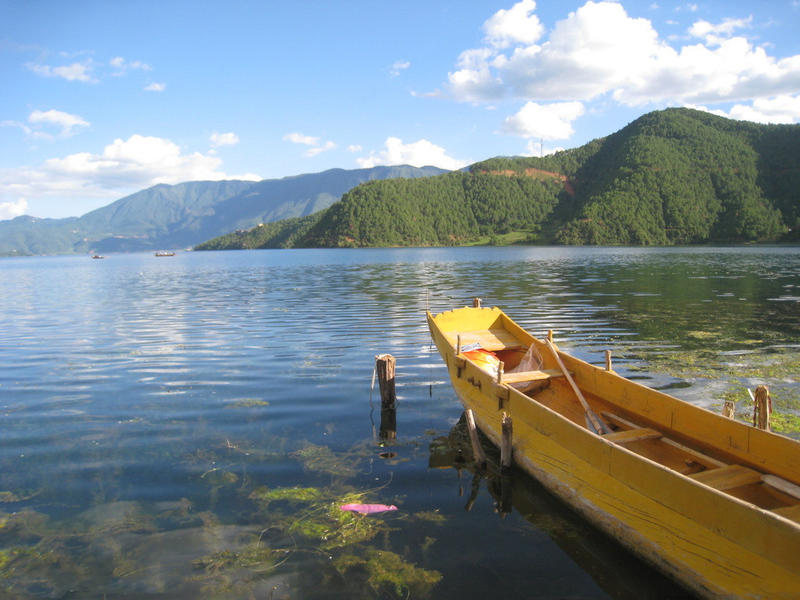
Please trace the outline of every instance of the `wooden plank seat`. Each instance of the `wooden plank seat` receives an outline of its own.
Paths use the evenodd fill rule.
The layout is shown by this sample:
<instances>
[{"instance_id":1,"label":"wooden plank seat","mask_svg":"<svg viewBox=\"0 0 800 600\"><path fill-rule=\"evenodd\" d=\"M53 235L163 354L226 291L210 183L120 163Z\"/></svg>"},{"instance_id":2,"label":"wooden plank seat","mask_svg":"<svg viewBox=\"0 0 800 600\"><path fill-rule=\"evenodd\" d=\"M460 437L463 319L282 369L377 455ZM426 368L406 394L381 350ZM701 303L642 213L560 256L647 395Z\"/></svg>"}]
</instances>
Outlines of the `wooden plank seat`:
<instances>
[{"instance_id":1,"label":"wooden plank seat","mask_svg":"<svg viewBox=\"0 0 800 600\"><path fill-rule=\"evenodd\" d=\"M489 351L495 351L513 348L522 348L523 346L520 341L505 329L482 329L484 330L464 331L460 332L461 344L463 348L474 344L478 344L480 348ZM450 343L455 347L458 339L458 334L446 331L445 336Z\"/></svg>"},{"instance_id":2,"label":"wooden plank seat","mask_svg":"<svg viewBox=\"0 0 800 600\"><path fill-rule=\"evenodd\" d=\"M632 428L634 429L623 430L610 433L603 435L604 438L618 444L622 444L651 439L657 439L662 437L661 433L655 430L648 428Z\"/></svg>"},{"instance_id":3,"label":"wooden plank seat","mask_svg":"<svg viewBox=\"0 0 800 600\"><path fill-rule=\"evenodd\" d=\"M773 512L783 517L796 522L800 523L800 504L795 504L795 505L773 509Z\"/></svg>"},{"instance_id":4,"label":"wooden plank seat","mask_svg":"<svg viewBox=\"0 0 800 600\"><path fill-rule=\"evenodd\" d=\"M686 452L706 468L705 470L687 475L694 479L721 491L727 490L746 485L761 483L787 496L800 500L800 486L784 479L771 474L763 474L755 470L739 465L725 463L679 443L662 435L659 439L663 442ZM625 439L623 434L643 429L634 423L615 414L603 411L602 415L615 426L629 428L603 436L607 439L614 441L613 436L619 434L621 439ZM784 511L783 507L775 511Z\"/></svg>"},{"instance_id":5,"label":"wooden plank seat","mask_svg":"<svg viewBox=\"0 0 800 600\"><path fill-rule=\"evenodd\" d=\"M512 372L504 372L502 376L502 383L507 384L513 384L543 381L558 377L564 377L563 371L558 370L536 370L532 371Z\"/></svg>"},{"instance_id":6,"label":"wooden plank seat","mask_svg":"<svg viewBox=\"0 0 800 600\"><path fill-rule=\"evenodd\" d=\"M762 474L752 469L739 465L734 464L713 469L711 469L688 475L693 479L721 491L755 483L760 483L762 479Z\"/></svg>"},{"instance_id":7,"label":"wooden plank seat","mask_svg":"<svg viewBox=\"0 0 800 600\"><path fill-rule=\"evenodd\" d=\"M783 493L796 499L800 499L800 486L797 485L774 475L766 474L761 478L764 483L778 490Z\"/></svg>"}]
</instances>

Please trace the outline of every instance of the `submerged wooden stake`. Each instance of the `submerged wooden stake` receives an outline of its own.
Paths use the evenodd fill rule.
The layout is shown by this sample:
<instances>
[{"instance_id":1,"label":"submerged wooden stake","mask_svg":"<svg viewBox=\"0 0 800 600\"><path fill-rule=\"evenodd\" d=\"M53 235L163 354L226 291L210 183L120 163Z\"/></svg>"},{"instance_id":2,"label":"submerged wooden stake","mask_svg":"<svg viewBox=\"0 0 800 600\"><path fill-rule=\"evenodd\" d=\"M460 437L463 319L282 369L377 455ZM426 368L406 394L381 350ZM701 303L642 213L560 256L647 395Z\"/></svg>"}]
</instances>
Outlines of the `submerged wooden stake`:
<instances>
[{"instance_id":1,"label":"submerged wooden stake","mask_svg":"<svg viewBox=\"0 0 800 600\"><path fill-rule=\"evenodd\" d=\"M502 418L502 431L501 454L501 466L503 470L507 470L511 468L513 461L512 436L513 432L511 416L504 412Z\"/></svg>"},{"instance_id":2,"label":"submerged wooden stake","mask_svg":"<svg viewBox=\"0 0 800 600\"><path fill-rule=\"evenodd\" d=\"M772 409L771 397L767 386L761 385L756 388L755 393L755 402L753 420L754 426L762 430L770 431L770 416Z\"/></svg>"},{"instance_id":3,"label":"submerged wooden stake","mask_svg":"<svg viewBox=\"0 0 800 600\"><path fill-rule=\"evenodd\" d=\"M389 408L394 409L396 405L395 382L395 358L389 354L376 355L376 370L380 387L382 408Z\"/></svg>"},{"instance_id":4,"label":"submerged wooden stake","mask_svg":"<svg viewBox=\"0 0 800 600\"><path fill-rule=\"evenodd\" d=\"M734 418L735 414L735 407L736 403L732 400L725 400L722 410L722 415L728 418Z\"/></svg>"},{"instance_id":5,"label":"submerged wooden stake","mask_svg":"<svg viewBox=\"0 0 800 600\"><path fill-rule=\"evenodd\" d=\"M467 425L474 459L480 469L484 469L486 466L486 457L479 440L477 433L477 429L472 409L467 409L465 412Z\"/></svg>"}]
</instances>

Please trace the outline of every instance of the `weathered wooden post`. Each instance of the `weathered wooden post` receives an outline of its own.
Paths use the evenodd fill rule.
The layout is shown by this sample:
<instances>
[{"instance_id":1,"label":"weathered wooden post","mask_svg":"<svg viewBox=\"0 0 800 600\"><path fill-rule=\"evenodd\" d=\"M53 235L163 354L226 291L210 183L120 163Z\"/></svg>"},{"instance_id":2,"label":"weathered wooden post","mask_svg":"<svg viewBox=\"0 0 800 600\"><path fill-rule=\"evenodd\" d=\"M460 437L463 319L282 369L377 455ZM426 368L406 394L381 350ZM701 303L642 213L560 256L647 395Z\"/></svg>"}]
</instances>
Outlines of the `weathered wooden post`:
<instances>
[{"instance_id":1,"label":"weathered wooden post","mask_svg":"<svg viewBox=\"0 0 800 600\"><path fill-rule=\"evenodd\" d=\"M486 466L486 457L479 440L477 433L477 429L472 409L467 409L465 412L468 431L473 452L473 457L479 469L483 470Z\"/></svg>"},{"instance_id":2,"label":"weathered wooden post","mask_svg":"<svg viewBox=\"0 0 800 600\"><path fill-rule=\"evenodd\" d=\"M722 415L728 418L733 419L735 415L735 410L736 402L732 400L725 400L722 410Z\"/></svg>"},{"instance_id":3,"label":"weathered wooden post","mask_svg":"<svg viewBox=\"0 0 800 600\"><path fill-rule=\"evenodd\" d=\"M381 395L381 415L380 436L382 440L392 440L396 439L396 404L395 381L395 358L389 354L376 355L376 370L378 378Z\"/></svg>"},{"instance_id":4,"label":"weathered wooden post","mask_svg":"<svg viewBox=\"0 0 800 600\"><path fill-rule=\"evenodd\" d=\"M504 472L511 468L513 462L512 437L513 429L511 416L504 412L502 418L502 430L501 453L501 468Z\"/></svg>"},{"instance_id":5,"label":"weathered wooden post","mask_svg":"<svg viewBox=\"0 0 800 600\"><path fill-rule=\"evenodd\" d=\"M767 386L761 385L756 388L755 393L755 402L753 420L754 426L762 430L770 431L770 416L772 409L771 397Z\"/></svg>"}]
</instances>

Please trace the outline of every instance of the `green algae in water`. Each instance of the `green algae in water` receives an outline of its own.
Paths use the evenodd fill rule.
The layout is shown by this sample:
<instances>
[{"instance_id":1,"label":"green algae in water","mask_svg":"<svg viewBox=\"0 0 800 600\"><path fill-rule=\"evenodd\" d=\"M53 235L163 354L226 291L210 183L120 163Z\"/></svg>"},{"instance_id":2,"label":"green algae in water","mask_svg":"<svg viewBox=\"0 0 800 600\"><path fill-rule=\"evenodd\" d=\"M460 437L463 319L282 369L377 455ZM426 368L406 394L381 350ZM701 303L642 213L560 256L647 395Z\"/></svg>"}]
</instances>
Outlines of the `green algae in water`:
<instances>
[{"instance_id":1,"label":"green algae in water","mask_svg":"<svg viewBox=\"0 0 800 600\"><path fill-rule=\"evenodd\" d=\"M308 503L321 500L325 495L323 491L317 488L309 487L298 487L270 489L263 486L252 491L248 498L266 505L273 501L285 501L299 503Z\"/></svg>"},{"instance_id":2,"label":"green algae in water","mask_svg":"<svg viewBox=\"0 0 800 600\"><path fill-rule=\"evenodd\" d=\"M724 400L736 401L736 418L752 423L753 404L747 391L762 383L769 387L773 403L772 423L774 431L794 437L800 435L800 420L796 417L800 408L800 351L795 347L781 347L769 346L736 352L718 352L707 349L683 349L671 352L661 352L645 357L646 365L631 368L635 371L665 373L677 379L689 380L699 387L714 385L717 389L709 394L709 401L716 399L715 407L718 411ZM725 346L725 341L720 341L721 345Z\"/></svg>"},{"instance_id":3,"label":"green algae in water","mask_svg":"<svg viewBox=\"0 0 800 600\"><path fill-rule=\"evenodd\" d=\"M415 520L421 521L430 524L442 525L446 523L447 518L439 512L435 510L429 511L420 511L413 514L412 517Z\"/></svg>"},{"instance_id":4,"label":"green algae in water","mask_svg":"<svg viewBox=\"0 0 800 600\"><path fill-rule=\"evenodd\" d=\"M220 487L236 483L239 479L238 475L230 471L218 469L213 469L201 475L201 479L209 485L213 487Z\"/></svg>"},{"instance_id":5,"label":"green algae in water","mask_svg":"<svg viewBox=\"0 0 800 600\"><path fill-rule=\"evenodd\" d=\"M269 406L271 402L263 400L254 398L249 398L241 400L228 404L227 404L225 408L244 408L265 407Z\"/></svg>"},{"instance_id":6,"label":"green algae in water","mask_svg":"<svg viewBox=\"0 0 800 600\"><path fill-rule=\"evenodd\" d=\"M369 549L364 556L358 556L351 554L344 555L334 560L334 566L341 575L348 578L362 578L377 593L388 593L398 598L417 597L424 597L429 595L435 585L441 581L442 577L441 573L435 570L428 570L419 567L403 559L399 554L386 550Z\"/></svg>"},{"instance_id":7,"label":"green algae in water","mask_svg":"<svg viewBox=\"0 0 800 600\"><path fill-rule=\"evenodd\" d=\"M289 456L301 462L306 471L328 474L334 477L348 478L356 475L357 471L353 463L353 455L348 455L340 456L334 453L329 447L308 443L305 447L290 454Z\"/></svg>"},{"instance_id":8,"label":"green algae in water","mask_svg":"<svg viewBox=\"0 0 800 600\"><path fill-rule=\"evenodd\" d=\"M308 511L295 517L289 517L288 533L300 535L319 544L319 548L325 551L330 551L352 545L369 541L376 537L380 533L387 533L391 530L386 522L379 517L359 514L349 511L343 511L340 505L358 502L363 498L363 494L352 493L326 502L317 503Z\"/></svg>"}]
</instances>

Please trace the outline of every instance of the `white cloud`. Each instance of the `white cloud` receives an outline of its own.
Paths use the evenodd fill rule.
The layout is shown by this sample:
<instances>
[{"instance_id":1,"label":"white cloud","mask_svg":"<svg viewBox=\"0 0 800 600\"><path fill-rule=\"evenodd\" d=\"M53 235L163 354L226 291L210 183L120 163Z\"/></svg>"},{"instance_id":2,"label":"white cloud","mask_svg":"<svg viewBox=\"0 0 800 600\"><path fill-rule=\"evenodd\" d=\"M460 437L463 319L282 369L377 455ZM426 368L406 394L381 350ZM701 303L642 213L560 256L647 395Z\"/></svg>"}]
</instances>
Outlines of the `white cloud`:
<instances>
[{"instance_id":1,"label":"white cloud","mask_svg":"<svg viewBox=\"0 0 800 600\"><path fill-rule=\"evenodd\" d=\"M144 91L161 92L165 91L166 87L165 83L152 82L144 88Z\"/></svg>"},{"instance_id":2,"label":"white cloud","mask_svg":"<svg viewBox=\"0 0 800 600\"><path fill-rule=\"evenodd\" d=\"M27 201L23 198L19 198L17 201L0 202L0 220L12 219L23 214L27 211L28 205Z\"/></svg>"},{"instance_id":3,"label":"white cloud","mask_svg":"<svg viewBox=\"0 0 800 600\"><path fill-rule=\"evenodd\" d=\"M135 61L128 61L121 57L115 57L110 60L109 63L116 71L112 75L119 76L124 75L129 70L137 70L150 71L152 68L146 63L137 60Z\"/></svg>"},{"instance_id":4,"label":"white cloud","mask_svg":"<svg viewBox=\"0 0 800 600\"><path fill-rule=\"evenodd\" d=\"M326 141L324 144L312 147L307 150L305 154L306 157L313 157L319 154L336 148L337 146L334 142L330 141Z\"/></svg>"},{"instance_id":5,"label":"white cloud","mask_svg":"<svg viewBox=\"0 0 800 600\"><path fill-rule=\"evenodd\" d=\"M391 68L390 71L391 76L396 77L404 70L408 69L411 65L410 61L399 60L394 63Z\"/></svg>"},{"instance_id":6,"label":"white cloud","mask_svg":"<svg viewBox=\"0 0 800 600\"><path fill-rule=\"evenodd\" d=\"M751 105L739 104L732 106L728 112L718 109L710 109L705 106L688 105L689 108L694 108L722 116L730 118L768 124L790 124L800 121L800 94L795 95L784 95L766 99L755 99Z\"/></svg>"},{"instance_id":7,"label":"white cloud","mask_svg":"<svg viewBox=\"0 0 800 600\"><path fill-rule=\"evenodd\" d=\"M86 83L95 83L98 81L92 76L93 64L90 60L83 62L78 62L67 65L59 66L55 67L48 65L29 63L26 65L29 70L41 76L62 78L68 81L80 81Z\"/></svg>"},{"instance_id":8,"label":"white cloud","mask_svg":"<svg viewBox=\"0 0 800 600\"><path fill-rule=\"evenodd\" d=\"M752 15L746 19L736 19L728 18L716 25L704 20L697 21L690 27L689 32L691 36L704 39L708 45L718 45L731 36L735 30L749 28L752 23Z\"/></svg>"},{"instance_id":9,"label":"white cloud","mask_svg":"<svg viewBox=\"0 0 800 600\"><path fill-rule=\"evenodd\" d=\"M573 133L572 122L584 114L584 105L579 102L567 102L542 105L532 102L528 102L514 115L505 119L502 128L502 132L522 137L543 139L548 141L569 138Z\"/></svg>"},{"instance_id":10,"label":"white cloud","mask_svg":"<svg viewBox=\"0 0 800 600\"><path fill-rule=\"evenodd\" d=\"M730 111L730 116L736 119L768 123L781 123L788 124L800 121L800 94L795 95L783 95L768 99L759 98L754 100L751 106L736 104Z\"/></svg>"},{"instance_id":11,"label":"white cloud","mask_svg":"<svg viewBox=\"0 0 800 600\"><path fill-rule=\"evenodd\" d=\"M293 143L311 146L315 146L320 142L318 137L307 136L297 132L294 132L284 135L282 139L285 141L289 141Z\"/></svg>"},{"instance_id":12,"label":"white cloud","mask_svg":"<svg viewBox=\"0 0 800 600\"><path fill-rule=\"evenodd\" d=\"M536 2L532 0L521 0L507 10L500 10L487 20L483 27L489 44L498 48L505 48L513 44L532 44L538 40L544 31L544 27L533 12L536 8Z\"/></svg>"},{"instance_id":13,"label":"white cloud","mask_svg":"<svg viewBox=\"0 0 800 600\"><path fill-rule=\"evenodd\" d=\"M77 128L87 127L91 124L82 118L83 117L52 109L47 111L35 110L28 116L28 122L34 125L52 125L58 127L60 130L58 134L59 137L68 137L74 134ZM49 137L49 134L44 134L45 137Z\"/></svg>"},{"instance_id":14,"label":"white cloud","mask_svg":"<svg viewBox=\"0 0 800 600\"><path fill-rule=\"evenodd\" d=\"M304 154L305 157L313 157L319 154L336 148L338 145L331 141L327 141L321 144L321 138L318 137L308 136L298 132L295 132L284 135L282 139L293 143L308 146L308 150Z\"/></svg>"},{"instance_id":15,"label":"white cloud","mask_svg":"<svg viewBox=\"0 0 800 600\"><path fill-rule=\"evenodd\" d=\"M199 153L183 153L178 145L167 139L138 135L134 135L126 140L116 139L98 154L84 152L46 160L40 166L0 169L0 203L19 207L23 197L30 202L40 198L58 198L66 202L90 199L115 200L129 193L160 183L173 184L186 181L235 179L260 180L259 176L252 174L231 175L221 170L222 162L219 158Z\"/></svg>"},{"instance_id":16,"label":"white cloud","mask_svg":"<svg viewBox=\"0 0 800 600\"><path fill-rule=\"evenodd\" d=\"M458 100L478 102L483 101L489 101L502 98L505 94L506 90L501 79L492 73L489 59L494 58L494 52L488 48L472 49L462 52L458 59L458 70L448 74L449 83L452 93Z\"/></svg>"},{"instance_id":17,"label":"white cloud","mask_svg":"<svg viewBox=\"0 0 800 600\"><path fill-rule=\"evenodd\" d=\"M503 99L514 98L537 103L574 101L584 103L603 96L628 106L700 103L715 104L735 102L745 104L754 100L795 94L800 87L800 55L781 58L769 55L765 47L757 47L736 32L751 26L752 18L726 19L717 24L697 20L690 30L697 42L674 47L656 31L649 19L630 17L621 3L606 1L589 1L560 21L545 35L534 27L534 1L516 3L510 10L496 12L484 25L487 36L483 47L464 50L458 57L455 70L448 74L448 90L455 99L468 102L493 103ZM528 32L528 38L514 29L512 23ZM681 10L695 11L697 5L684 5ZM508 19L515 10L518 17L515 22ZM507 127L514 126L514 117L510 117Z\"/></svg>"},{"instance_id":18,"label":"white cloud","mask_svg":"<svg viewBox=\"0 0 800 600\"><path fill-rule=\"evenodd\" d=\"M352 144L347 147L347 151L353 153L361 152L363 149L361 145L356 144Z\"/></svg>"},{"instance_id":19,"label":"white cloud","mask_svg":"<svg viewBox=\"0 0 800 600\"><path fill-rule=\"evenodd\" d=\"M541 140L536 140L530 139L526 145L526 151L525 155L530 156L539 156L537 157L547 156L566 149L560 146L552 147L544 145Z\"/></svg>"},{"instance_id":20,"label":"white cloud","mask_svg":"<svg viewBox=\"0 0 800 600\"><path fill-rule=\"evenodd\" d=\"M53 140L57 138L66 138L74 135L78 128L90 126L90 123L79 116L52 109L47 111L37 110L32 111L28 117L27 123L9 120L0 122L0 126L18 127L27 135L37 139ZM52 128L57 130L53 133Z\"/></svg>"},{"instance_id":21,"label":"white cloud","mask_svg":"<svg viewBox=\"0 0 800 600\"><path fill-rule=\"evenodd\" d=\"M236 134L232 132L225 133L219 134L221 133L214 132L210 137L211 144L215 147L225 146L229 146L238 144L240 140Z\"/></svg>"},{"instance_id":22,"label":"white cloud","mask_svg":"<svg viewBox=\"0 0 800 600\"><path fill-rule=\"evenodd\" d=\"M432 143L424 138L412 143L404 144L400 138L390 137L385 140L385 148L378 152L371 152L368 157L356 159L357 164L363 168L369 168L380 165L399 165L406 164L417 167L430 166L436 166L444 169L455 170L466 166L470 162L453 158L447 155L445 149Z\"/></svg>"}]
</instances>

